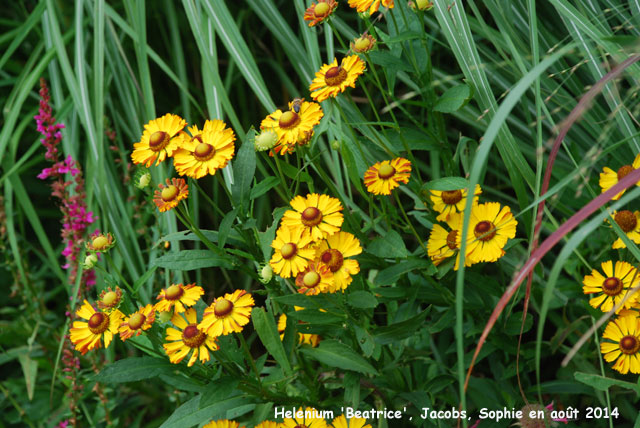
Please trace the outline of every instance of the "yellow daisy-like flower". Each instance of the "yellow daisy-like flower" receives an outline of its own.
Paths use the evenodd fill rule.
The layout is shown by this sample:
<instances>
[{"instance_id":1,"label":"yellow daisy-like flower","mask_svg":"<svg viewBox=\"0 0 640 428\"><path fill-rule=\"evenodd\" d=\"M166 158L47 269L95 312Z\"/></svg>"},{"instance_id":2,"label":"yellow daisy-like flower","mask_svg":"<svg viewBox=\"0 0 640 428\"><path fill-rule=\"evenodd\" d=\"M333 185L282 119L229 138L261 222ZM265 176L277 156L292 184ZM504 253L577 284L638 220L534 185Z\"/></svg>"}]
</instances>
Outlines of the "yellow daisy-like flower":
<instances>
[{"instance_id":1,"label":"yellow daisy-like flower","mask_svg":"<svg viewBox=\"0 0 640 428\"><path fill-rule=\"evenodd\" d=\"M154 196L153 200L160 212L164 212L176 207L180 201L187 198L189 193L187 184L184 179L178 178L172 178L171 181L166 178L166 185L159 184L158 186L160 190L155 190Z\"/></svg>"},{"instance_id":2,"label":"yellow daisy-like flower","mask_svg":"<svg viewBox=\"0 0 640 428\"><path fill-rule=\"evenodd\" d=\"M321 339L319 335L315 334L302 333L298 333L298 344L307 344L313 347L317 347ZM286 329L286 324L287 318L286 314L281 314L278 320L277 326L279 334L282 341L284 338L284 332ZM295 308L298 310L298 307Z\"/></svg>"},{"instance_id":3,"label":"yellow daisy-like flower","mask_svg":"<svg viewBox=\"0 0 640 428\"><path fill-rule=\"evenodd\" d=\"M144 164L148 168L155 160L157 165L168 157L172 156L174 151L178 148L178 144L175 138L186 125L186 121L177 115L167 114L159 118L152 120L144 126L144 131L140 142L134 144L134 150L131 157L134 164Z\"/></svg>"},{"instance_id":4,"label":"yellow daisy-like flower","mask_svg":"<svg viewBox=\"0 0 640 428\"><path fill-rule=\"evenodd\" d=\"M173 156L175 169L181 175L186 175L196 180L208 174L213 176L216 171L225 167L234 154L234 142L236 138L232 129L226 127L225 121L217 120L207 120L202 131L195 127L189 128L191 136L183 131L176 139L180 145Z\"/></svg>"},{"instance_id":5,"label":"yellow daisy-like flower","mask_svg":"<svg viewBox=\"0 0 640 428\"><path fill-rule=\"evenodd\" d=\"M312 27L322 22L328 18L332 14L334 10L337 6L337 2L334 0L318 0L318 3L312 3L310 7L305 11L304 16L304 21L310 21L308 25Z\"/></svg>"},{"instance_id":6,"label":"yellow daisy-like flower","mask_svg":"<svg viewBox=\"0 0 640 428\"><path fill-rule=\"evenodd\" d=\"M630 371L635 374L640 374L640 317L630 316L623 316L609 322L602 337L616 343L612 343L603 341L601 344L601 351L604 355L604 359L608 362L616 361L612 368L622 374L626 374Z\"/></svg>"},{"instance_id":7,"label":"yellow daisy-like flower","mask_svg":"<svg viewBox=\"0 0 640 428\"><path fill-rule=\"evenodd\" d=\"M253 297L244 290L236 290L231 294L227 293L222 297L215 299L212 304L205 309L203 319L198 326L209 335L214 337L242 331L244 325L248 324L250 319L252 308L255 304Z\"/></svg>"},{"instance_id":8,"label":"yellow daisy-like flower","mask_svg":"<svg viewBox=\"0 0 640 428\"><path fill-rule=\"evenodd\" d=\"M155 320L155 313L153 305L148 304L145 306L140 308L123 321L119 328L120 338L124 341L128 339L134 335L139 336L144 330L148 330L153 324Z\"/></svg>"},{"instance_id":9,"label":"yellow daisy-like flower","mask_svg":"<svg viewBox=\"0 0 640 428\"><path fill-rule=\"evenodd\" d=\"M352 282L352 276L360 272L360 267L356 260L347 258L360 254L362 250L359 240L353 235L347 232L341 231L325 239L319 243L316 252L316 258L333 273L333 279L334 283L333 287L327 288L327 292L333 292L346 289L348 285Z\"/></svg>"},{"instance_id":10,"label":"yellow daisy-like flower","mask_svg":"<svg viewBox=\"0 0 640 428\"><path fill-rule=\"evenodd\" d=\"M635 169L640 168L640 154L638 154L631 165L625 165L619 168L617 172L605 166L600 174L599 184L602 190L601 193L605 192L619 182L623 178ZM625 189L612 198L612 200L617 200L624 194ZM635 184L640 187L640 181Z\"/></svg>"},{"instance_id":11,"label":"yellow daisy-like flower","mask_svg":"<svg viewBox=\"0 0 640 428\"><path fill-rule=\"evenodd\" d=\"M112 248L115 244L115 240L111 233L104 234L96 231L89 238L86 244L87 251L98 252L105 252Z\"/></svg>"},{"instance_id":12,"label":"yellow daisy-like flower","mask_svg":"<svg viewBox=\"0 0 640 428\"><path fill-rule=\"evenodd\" d=\"M345 416L341 415L334 419L331 425L335 428L371 428L371 425L367 423L367 419L363 418L352 417L347 420Z\"/></svg>"},{"instance_id":13,"label":"yellow daisy-like flower","mask_svg":"<svg viewBox=\"0 0 640 428\"><path fill-rule=\"evenodd\" d=\"M427 246L428 255L432 260L434 265L437 266L447 258L454 256L456 257L454 268L457 272L459 265L459 243L458 236L462 228L462 213L452 213L446 221L450 230L448 231L439 224L434 224L430 234ZM467 258L465 263L466 267L472 265L471 261Z\"/></svg>"},{"instance_id":14,"label":"yellow daisy-like flower","mask_svg":"<svg viewBox=\"0 0 640 428\"><path fill-rule=\"evenodd\" d=\"M110 287L107 289L102 291L99 296L99 300L97 304L99 309L105 310L103 311L107 312L111 312L113 310L118 308L122 300L122 290L116 286L114 292Z\"/></svg>"},{"instance_id":15,"label":"yellow daisy-like flower","mask_svg":"<svg viewBox=\"0 0 640 428\"><path fill-rule=\"evenodd\" d=\"M468 192L467 189L457 189L459 190L446 191L430 190L430 198L434 205L434 210L440 213L442 213L435 218L439 221L446 221L449 216L453 213L464 211ZM474 206L478 203L478 198L482 191L479 185L476 185L474 195L473 204Z\"/></svg>"},{"instance_id":16,"label":"yellow daisy-like flower","mask_svg":"<svg viewBox=\"0 0 640 428\"><path fill-rule=\"evenodd\" d=\"M206 334L203 330L199 329L196 312L194 308L190 308L185 312L186 320L180 313L174 313L171 322L181 330L168 327L166 331L167 335L165 339L167 343L163 344L165 351L169 357L172 364L179 364L193 349L193 352L188 362L190 368L198 358L204 363L210 360L209 350L214 351L218 350L218 346L214 337Z\"/></svg>"},{"instance_id":17,"label":"yellow daisy-like flower","mask_svg":"<svg viewBox=\"0 0 640 428\"><path fill-rule=\"evenodd\" d=\"M364 176L364 184L366 185L368 192L378 195L390 195L392 190L399 186L402 183L406 184L409 180L412 167L411 162L403 158L398 158L391 160L387 160L376 163L365 171Z\"/></svg>"},{"instance_id":18,"label":"yellow daisy-like flower","mask_svg":"<svg viewBox=\"0 0 640 428\"><path fill-rule=\"evenodd\" d=\"M298 288L298 292L307 295L315 295L333 289L333 274L326 265L322 264L318 260L310 263L308 267L297 275L295 284Z\"/></svg>"},{"instance_id":19,"label":"yellow daisy-like flower","mask_svg":"<svg viewBox=\"0 0 640 428\"><path fill-rule=\"evenodd\" d=\"M295 149L296 145L306 144L313 132L313 128L319 123L324 114L319 104L314 102L294 101L289 103L289 110L283 112L279 109L267 116L261 123L261 130L266 131L272 131L276 133L278 137L276 150L281 154L291 152Z\"/></svg>"},{"instance_id":20,"label":"yellow daisy-like flower","mask_svg":"<svg viewBox=\"0 0 640 428\"><path fill-rule=\"evenodd\" d=\"M330 97L335 97L340 93L344 92L347 87L355 88L355 82L359 75L363 74L365 67L365 63L356 54L343 58L339 67L336 59L330 64L324 64L316 74L310 86L311 97L320 103Z\"/></svg>"},{"instance_id":21,"label":"yellow daisy-like flower","mask_svg":"<svg viewBox=\"0 0 640 428\"><path fill-rule=\"evenodd\" d=\"M638 211L632 212L628 210L623 210L621 211L615 211L612 215L614 220L630 240L637 244L640 244L640 212ZM612 245L612 249L619 249L626 248L626 246L620 237Z\"/></svg>"},{"instance_id":22,"label":"yellow daisy-like flower","mask_svg":"<svg viewBox=\"0 0 640 428\"><path fill-rule=\"evenodd\" d=\"M603 312L608 312L624 298L630 288L633 288L640 283L640 277L633 266L627 262L617 261L614 268L612 261L607 261L600 264L605 276L593 268L591 275L586 275L583 280L583 293L588 294L602 293L590 299L589 303L592 307L596 308L600 307ZM623 306L617 310L617 315L624 308L632 308L636 304L637 296L635 295L627 299Z\"/></svg>"},{"instance_id":23,"label":"yellow daisy-like flower","mask_svg":"<svg viewBox=\"0 0 640 428\"><path fill-rule=\"evenodd\" d=\"M255 426L254 428L280 428L280 424L276 422L266 420L268 421L264 421Z\"/></svg>"},{"instance_id":24,"label":"yellow daisy-like flower","mask_svg":"<svg viewBox=\"0 0 640 428\"><path fill-rule=\"evenodd\" d=\"M311 234L304 233L304 229L300 227L296 228L290 228L282 225L276 232L276 236L271 245L274 249L274 253L269 263L275 273L283 278L289 278L296 275L307 267L310 259L312 259L315 253L315 249L309 246L312 242Z\"/></svg>"},{"instance_id":25,"label":"yellow daisy-like flower","mask_svg":"<svg viewBox=\"0 0 640 428\"><path fill-rule=\"evenodd\" d=\"M159 300L154 307L157 312L165 312L174 309L177 314L185 311L187 307L193 306L200 298L204 293L203 288L193 283L188 285L178 284L173 284L169 287L161 290L156 299Z\"/></svg>"},{"instance_id":26,"label":"yellow daisy-like flower","mask_svg":"<svg viewBox=\"0 0 640 428\"><path fill-rule=\"evenodd\" d=\"M298 428L302 427L309 428L329 428L324 418L320 417L321 413L314 408L301 408L296 411L293 418L285 418L282 424L282 428Z\"/></svg>"},{"instance_id":27,"label":"yellow daisy-like flower","mask_svg":"<svg viewBox=\"0 0 640 428\"><path fill-rule=\"evenodd\" d=\"M495 262L506 253L503 249L508 240L515 237L517 222L513 216L508 205L501 208L499 203L495 202L479 204L473 208L471 215L467 239L466 258L469 258L471 263L484 262ZM459 247L461 242L461 232L456 239Z\"/></svg>"},{"instance_id":28,"label":"yellow daisy-like flower","mask_svg":"<svg viewBox=\"0 0 640 428\"><path fill-rule=\"evenodd\" d=\"M245 428L245 426L239 426L239 423L234 421L226 420L227 419L223 420L212 421L203 426L203 428Z\"/></svg>"},{"instance_id":29,"label":"yellow daisy-like flower","mask_svg":"<svg viewBox=\"0 0 640 428\"><path fill-rule=\"evenodd\" d=\"M350 44L351 50L357 53L365 53L371 51L375 46L376 42L375 38L368 34L365 34L353 40Z\"/></svg>"},{"instance_id":30,"label":"yellow daisy-like flower","mask_svg":"<svg viewBox=\"0 0 640 428\"><path fill-rule=\"evenodd\" d=\"M372 14L378 11L381 5L391 10L394 6L394 0L349 0L348 5L353 8L356 8L357 12L362 13L367 11Z\"/></svg>"},{"instance_id":31,"label":"yellow daisy-like flower","mask_svg":"<svg viewBox=\"0 0 640 428\"><path fill-rule=\"evenodd\" d=\"M331 235L339 231L344 219L341 212L343 208L339 200L328 195L312 193L305 197L297 196L290 201L290 204L294 210L289 210L285 212L282 220L282 225L292 228L303 227L305 232L310 234L314 241L318 240Z\"/></svg>"},{"instance_id":32,"label":"yellow daisy-like flower","mask_svg":"<svg viewBox=\"0 0 640 428\"><path fill-rule=\"evenodd\" d=\"M118 333L118 328L122 320L123 315L119 310L115 310L110 313L96 311L86 299L83 304L76 312L77 316L89 322L75 321L70 329L70 340L75 345L75 349L84 355L90 350L100 348L102 344L100 339L104 339L104 347L108 347L112 340L114 335Z\"/></svg>"}]
</instances>

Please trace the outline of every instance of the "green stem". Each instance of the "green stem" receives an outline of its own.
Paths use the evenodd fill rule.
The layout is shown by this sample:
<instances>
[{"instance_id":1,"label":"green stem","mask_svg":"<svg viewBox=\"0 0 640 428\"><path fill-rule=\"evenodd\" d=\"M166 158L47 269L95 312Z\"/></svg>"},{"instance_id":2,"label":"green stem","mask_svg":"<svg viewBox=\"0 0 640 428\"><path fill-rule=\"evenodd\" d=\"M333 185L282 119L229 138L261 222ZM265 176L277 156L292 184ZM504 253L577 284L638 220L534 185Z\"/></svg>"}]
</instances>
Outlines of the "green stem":
<instances>
[{"instance_id":1,"label":"green stem","mask_svg":"<svg viewBox=\"0 0 640 428\"><path fill-rule=\"evenodd\" d=\"M210 204L217 212L221 217L222 219L225 215L225 214L219 207L209 196L199 184L197 180L191 180L191 181L200 192L200 196L201 194Z\"/></svg>"},{"instance_id":2,"label":"green stem","mask_svg":"<svg viewBox=\"0 0 640 428\"><path fill-rule=\"evenodd\" d=\"M251 368L255 374L256 378L262 389L262 384L259 372L258 372L256 364L254 359L250 352L248 345L241 331L238 335L239 338L243 349L249 361Z\"/></svg>"},{"instance_id":3,"label":"green stem","mask_svg":"<svg viewBox=\"0 0 640 428\"><path fill-rule=\"evenodd\" d=\"M408 217L400 200L397 190L394 194L397 203L400 209L404 219L406 223L407 224L418 241L423 249L424 252L427 253L427 248L414 227L410 221Z\"/></svg>"},{"instance_id":4,"label":"green stem","mask_svg":"<svg viewBox=\"0 0 640 428\"><path fill-rule=\"evenodd\" d=\"M108 252L104 252L105 258L106 258L108 263L111 267L114 271L115 270L120 280L127 288L131 293L133 295L135 294L133 289L132 287L126 280L121 273L120 269L117 268L110 255Z\"/></svg>"},{"instance_id":5,"label":"green stem","mask_svg":"<svg viewBox=\"0 0 640 428\"><path fill-rule=\"evenodd\" d=\"M289 188L286 184L284 177L278 158L279 154L274 154L274 158L278 173L279 174L282 185L285 190L288 201L292 200L292 196Z\"/></svg>"}]
</instances>

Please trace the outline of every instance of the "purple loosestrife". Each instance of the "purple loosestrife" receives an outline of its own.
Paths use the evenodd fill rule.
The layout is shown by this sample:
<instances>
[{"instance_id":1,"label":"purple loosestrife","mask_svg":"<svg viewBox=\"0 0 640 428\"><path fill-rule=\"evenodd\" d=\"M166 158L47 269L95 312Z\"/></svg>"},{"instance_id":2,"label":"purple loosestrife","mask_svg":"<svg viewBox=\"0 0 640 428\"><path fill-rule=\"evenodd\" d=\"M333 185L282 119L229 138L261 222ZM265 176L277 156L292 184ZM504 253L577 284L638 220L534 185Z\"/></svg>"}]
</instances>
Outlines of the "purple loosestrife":
<instances>
[{"instance_id":1,"label":"purple loosestrife","mask_svg":"<svg viewBox=\"0 0 640 428\"><path fill-rule=\"evenodd\" d=\"M36 121L38 131L44 136L41 140L46 149L45 158L53 163L52 167L43 169L37 177L43 180L49 178L54 180L51 185L52 195L60 200L60 209L63 215L61 235L65 244L65 248L62 252L67 262L61 267L69 270L69 284L74 284L77 276L78 262L78 255L81 250L81 242L89 225L94 222L93 213L86 208L84 182L80 165L69 155L62 161L58 151L58 146L62 138L60 130L64 128L63 124L57 123L51 109L49 91L45 80L40 78L40 103L39 114L34 117ZM95 274L93 270L84 271L79 292L79 297L83 295L86 290L95 284ZM71 176L72 180L65 180L67 174Z\"/></svg>"}]
</instances>

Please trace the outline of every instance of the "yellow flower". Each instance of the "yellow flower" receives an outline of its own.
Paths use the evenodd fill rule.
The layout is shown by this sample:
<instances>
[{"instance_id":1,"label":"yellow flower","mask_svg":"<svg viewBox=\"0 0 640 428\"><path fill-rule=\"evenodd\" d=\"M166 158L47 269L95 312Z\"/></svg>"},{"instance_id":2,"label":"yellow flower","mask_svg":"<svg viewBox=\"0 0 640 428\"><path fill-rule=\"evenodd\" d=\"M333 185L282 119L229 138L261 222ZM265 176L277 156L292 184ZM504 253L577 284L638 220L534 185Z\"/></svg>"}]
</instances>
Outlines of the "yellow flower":
<instances>
[{"instance_id":1,"label":"yellow flower","mask_svg":"<svg viewBox=\"0 0 640 428\"><path fill-rule=\"evenodd\" d=\"M316 258L333 273L333 279L334 283L333 287L327 289L327 292L333 292L346 289L348 285L352 282L352 276L361 271L357 260L347 258L360 254L362 251L359 240L353 235L347 232L341 231L325 239L319 243L316 252Z\"/></svg>"},{"instance_id":2,"label":"yellow flower","mask_svg":"<svg viewBox=\"0 0 640 428\"><path fill-rule=\"evenodd\" d=\"M592 307L596 308L600 307L603 312L608 312L624 298L630 288L636 287L640 282L640 277L634 267L627 262L617 261L614 269L612 260L601 263L601 267L606 277L593 268L591 275L584 276L583 285L583 292L587 294L602 293L590 299L589 303ZM632 295L616 313L620 313L623 308L631 309L636 304L637 295Z\"/></svg>"},{"instance_id":3,"label":"yellow flower","mask_svg":"<svg viewBox=\"0 0 640 428\"><path fill-rule=\"evenodd\" d=\"M313 258L315 250L308 245L312 243L312 239L309 234L305 234L303 228L290 228L286 226L282 226L276 231L276 236L271 245L274 250L274 254L269 262L275 273L283 278L288 278L296 275L308 266L309 260Z\"/></svg>"},{"instance_id":4,"label":"yellow flower","mask_svg":"<svg viewBox=\"0 0 640 428\"><path fill-rule=\"evenodd\" d=\"M428 255L436 267L448 257L456 256L454 270L458 270L459 264L459 253L460 245L458 237L462 228L462 213L452 213L446 221L446 223L449 227L450 231L448 231L439 224L434 224L430 234L427 246ZM465 263L466 267L471 265L471 261L467 258Z\"/></svg>"},{"instance_id":5,"label":"yellow flower","mask_svg":"<svg viewBox=\"0 0 640 428\"><path fill-rule=\"evenodd\" d=\"M356 55L352 55L344 58L339 67L336 58L330 65L324 64L316 74L310 86L311 97L320 103L330 97L335 97L340 93L344 92L347 87L355 88L355 82L359 75L363 74L365 67L365 63Z\"/></svg>"},{"instance_id":6,"label":"yellow flower","mask_svg":"<svg viewBox=\"0 0 640 428\"><path fill-rule=\"evenodd\" d=\"M347 420L345 416L341 415L334 419L332 423L333 428L371 428L371 425L367 423L367 419L363 418L352 417Z\"/></svg>"},{"instance_id":7,"label":"yellow flower","mask_svg":"<svg viewBox=\"0 0 640 428\"><path fill-rule=\"evenodd\" d=\"M334 0L318 0L318 3L312 3L310 7L305 11L304 16L304 21L311 21L308 25L312 27L322 22L329 17L337 6L337 2Z\"/></svg>"},{"instance_id":8,"label":"yellow flower","mask_svg":"<svg viewBox=\"0 0 640 428\"><path fill-rule=\"evenodd\" d=\"M357 53L364 53L368 52L374 48L376 43L376 39L369 34L365 34L353 40L350 44L351 50Z\"/></svg>"},{"instance_id":9,"label":"yellow flower","mask_svg":"<svg viewBox=\"0 0 640 428\"><path fill-rule=\"evenodd\" d=\"M227 419L223 420L212 421L203 426L202 428L245 428L245 426L243 426L239 427L239 423L234 421L226 420Z\"/></svg>"},{"instance_id":10,"label":"yellow flower","mask_svg":"<svg viewBox=\"0 0 640 428\"><path fill-rule=\"evenodd\" d=\"M161 290L156 299L160 301L155 304L154 309L159 312L163 312L168 311L174 308L176 313L180 313L185 311L186 307L190 307L194 305L204 293L203 288L193 283L188 285L178 284L173 284L166 289Z\"/></svg>"},{"instance_id":11,"label":"yellow flower","mask_svg":"<svg viewBox=\"0 0 640 428\"><path fill-rule=\"evenodd\" d=\"M615 211L612 215L614 220L630 240L637 244L640 244L640 212L638 211L632 212L628 210L623 210L621 211ZM619 249L626 248L626 246L620 237L612 245L612 249Z\"/></svg>"},{"instance_id":12,"label":"yellow flower","mask_svg":"<svg viewBox=\"0 0 640 428\"><path fill-rule=\"evenodd\" d=\"M506 253L503 249L509 239L515 237L517 221L515 219L508 206L501 208L499 203L495 202L479 204L473 208L471 215L467 239L466 258L470 258L470 263L485 262L495 262ZM457 238L458 247L460 247L461 239L461 232Z\"/></svg>"},{"instance_id":13,"label":"yellow flower","mask_svg":"<svg viewBox=\"0 0 640 428\"><path fill-rule=\"evenodd\" d=\"M282 424L282 428L297 428L301 427L310 428L329 428L324 418L320 417L321 413L314 408L300 408L295 413L293 418L285 418Z\"/></svg>"},{"instance_id":14,"label":"yellow flower","mask_svg":"<svg viewBox=\"0 0 640 428\"><path fill-rule=\"evenodd\" d=\"M134 335L139 336L144 330L148 330L153 324L155 320L155 313L153 305L147 304L146 306L142 307L125 319L119 328L120 338L124 341Z\"/></svg>"},{"instance_id":15,"label":"yellow flower","mask_svg":"<svg viewBox=\"0 0 640 428\"><path fill-rule=\"evenodd\" d=\"M282 225L292 228L302 227L306 233L310 234L311 238L315 241L331 235L339 231L344 219L341 212L343 208L339 200L330 196L313 193L307 195L306 198L298 195L289 202L294 210L289 210L285 212L282 220Z\"/></svg>"},{"instance_id":16,"label":"yellow flower","mask_svg":"<svg viewBox=\"0 0 640 428\"><path fill-rule=\"evenodd\" d=\"M457 189L459 190L447 191L430 190L430 198L434 205L434 210L440 213L442 213L435 218L439 221L446 221L450 214L464 211L468 192L467 189ZM478 198L482 191L479 185L476 185L474 195L473 204L474 206L478 203Z\"/></svg>"},{"instance_id":17,"label":"yellow flower","mask_svg":"<svg viewBox=\"0 0 640 428\"><path fill-rule=\"evenodd\" d=\"M268 421L264 421L255 426L254 428L279 428L280 426L280 424L276 422L266 420Z\"/></svg>"},{"instance_id":18,"label":"yellow flower","mask_svg":"<svg viewBox=\"0 0 640 428\"><path fill-rule=\"evenodd\" d=\"M106 312L110 312L114 309L118 308L122 300L122 290L116 286L114 292L110 287L106 290L102 291L99 296L98 307Z\"/></svg>"},{"instance_id":19,"label":"yellow flower","mask_svg":"<svg viewBox=\"0 0 640 428\"><path fill-rule=\"evenodd\" d=\"M103 234L96 231L89 238L89 240L86 244L87 251L98 252L105 252L112 248L115 244L115 240L111 233Z\"/></svg>"},{"instance_id":20,"label":"yellow flower","mask_svg":"<svg viewBox=\"0 0 640 428\"><path fill-rule=\"evenodd\" d=\"M181 175L186 175L196 180L208 174L213 176L216 171L225 167L234 154L234 142L236 138L232 129L226 127L224 121L217 120L207 120L202 131L195 126L189 128L191 136L183 131L176 139L180 145L173 156L175 169Z\"/></svg>"},{"instance_id":21,"label":"yellow flower","mask_svg":"<svg viewBox=\"0 0 640 428\"><path fill-rule=\"evenodd\" d=\"M155 160L157 165L168 157L172 156L178 145L175 137L187 124L185 120L176 115L171 114L167 114L159 118L152 120L144 126L145 129L142 135L140 142L134 144L134 150L131 156L134 164L144 164L148 168Z\"/></svg>"},{"instance_id":22,"label":"yellow flower","mask_svg":"<svg viewBox=\"0 0 640 428\"><path fill-rule=\"evenodd\" d=\"M267 116L261 123L261 130L266 131L272 131L276 133L278 137L276 150L281 154L285 154L293 151L297 145L306 144L309 140L313 132L313 128L318 124L323 116L323 112L319 104L314 102L294 101L289 103L289 110L283 112L279 109Z\"/></svg>"},{"instance_id":23,"label":"yellow flower","mask_svg":"<svg viewBox=\"0 0 640 428\"><path fill-rule=\"evenodd\" d=\"M307 295L316 295L320 293L335 289L333 285L333 274L326 265L322 264L318 260L310 263L308 267L297 275L295 283L298 288L298 292Z\"/></svg>"},{"instance_id":24,"label":"yellow flower","mask_svg":"<svg viewBox=\"0 0 640 428\"><path fill-rule=\"evenodd\" d=\"M392 190L399 186L402 183L406 184L409 180L412 167L409 160L402 158L397 158L392 160L387 160L376 163L365 171L364 176L364 182L369 192L378 195L390 195Z\"/></svg>"},{"instance_id":25,"label":"yellow flower","mask_svg":"<svg viewBox=\"0 0 640 428\"><path fill-rule=\"evenodd\" d=\"M599 184L602 190L601 193L605 192L619 182L623 178L635 169L640 168L640 154L638 154L631 165L625 165L619 168L617 172L614 171L608 167L604 167L603 171L600 175ZM617 200L624 194L625 190L623 190L612 198L612 200ZM640 187L640 180L635 184Z\"/></svg>"},{"instance_id":26,"label":"yellow flower","mask_svg":"<svg viewBox=\"0 0 640 428\"><path fill-rule=\"evenodd\" d=\"M227 293L222 297L215 299L213 303L205 309L202 322L197 326L209 335L214 337L242 331L244 325L249 323L252 308L255 304L253 297L244 290L236 290L231 294Z\"/></svg>"},{"instance_id":27,"label":"yellow flower","mask_svg":"<svg viewBox=\"0 0 640 428\"><path fill-rule=\"evenodd\" d=\"M635 374L640 374L640 317L630 316L622 316L608 323L603 335L603 339L608 339L616 343L603 341L601 344L601 351L604 355L604 359L608 362L616 361L612 368L622 374L626 374L630 371Z\"/></svg>"},{"instance_id":28,"label":"yellow flower","mask_svg":"<svg viewBox=\"0 0 640 428\"><path fill-rule=\"evenodd\" d=\"M191 367L199 357L201 362L206 362L210 360L209 350L214 351L218 350L218 346L215 338L198 328L197 316L194 308L190 308L185 312L186 320L180 313L174 313L171 321L180 331L173 328L166 328L167 335L165 339L167 343L163 344L165 351L169 357L171 363L178 364L193 350L187 366Z\"/></svg>"},{"instance_id":29,"label":"yellow flower","mask_svg":"<svg viewBox=\"0 0 640 428\"><path fill-rule=\"evenodd\" d=\"M189 193L187 184L184 179L178 178L174 178L170 180L166 178L166 185L159 184L158 186L160 190L155 190L154 198L153 200L160 212L164 212L176 207L181 200L186 199Z\"/></svg>"},{"instance_id":30,"label":"yellow flower","mask_svg":"<svg viewBox=\"0 0 640 428\"><path fill-rule=\"evenodd\" d=\"M385 8L392 9L394 6L394 0L349 0L349 6L356 9L358 13L368 12L372 14L378 11L381 4Z\"/></svg>"},{"instance_id":31,"label":"yellow flower","mask_svg":"<svg viewBox=\"0 0 640 428\"><path fill-rule=\"evenodd\" d=\"M118 309L110 313L96 311L86 299L83 304L76 312L77 316L89 322L75 321L70 329L70 340L75 345L75 349L79 351L84 355L90 350L100 348L101 346L101 339L104 339L104 347L108 347L112 340L114 335L118 333L118 328L122 320L123 315Z\"/></svg>"},{"instance_id":32,"label":"yellow flower","mask_svg":"<svg viewBox=\"0 0 640 428\"><path fill-rule=\"evenodd\" d=\"M321 339L319 335L315 334L302 333L298 333L298 344L308 344L314 347L318 346L319 342ZM287 318L286 314L281 314L278 320L277 327L282 341L284 338L284 332L286 329L286 324ZM300 310L297 306L295 310Z\"/></svg>"}]
</instances>

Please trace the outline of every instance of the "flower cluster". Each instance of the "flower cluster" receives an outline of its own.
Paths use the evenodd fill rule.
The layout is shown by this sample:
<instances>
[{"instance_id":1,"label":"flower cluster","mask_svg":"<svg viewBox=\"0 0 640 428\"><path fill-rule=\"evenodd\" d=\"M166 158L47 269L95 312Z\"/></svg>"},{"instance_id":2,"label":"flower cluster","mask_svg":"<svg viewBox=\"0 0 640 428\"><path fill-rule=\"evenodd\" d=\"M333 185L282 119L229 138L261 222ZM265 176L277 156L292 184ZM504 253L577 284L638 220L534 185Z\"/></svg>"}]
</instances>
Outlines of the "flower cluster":
<instances>
[{"instance_id":1,"label":"flower cluster","mask_svg":"<svg viewBox=\"0 0 640 428\"><path fill-rule=\"evenodd\" d=\"M335 417L330 423L322 417L323 413L313 408L300 408L294 412L291 418L284 418L283 422L264 421L255 426L255 428L295 428L299 427L316 428L372 428L365 418L352 417L348 419L343 415ZM247 428L244 426L240 426L239 423L231 420L220 420L212 421L203 426L203 428Z\"/></svg>"},{"instance_id":2,"label":"flower cluster","mask_svg":"<svg viewBox=\"0 0 640 428\"><path fill-rule=\"evenodd\" d=\"M508 240L515 237L517 222L508 206L503 207L497 202L479 204L478 199L481 192L480 186L476 186L473 196L465 253L465 267L480 262L495 262L505 254L504 248ZM461 244L462 240L463 212L468 196L468 188L444 191L430 190L430 198L433 203L433 209L439 213L436 219L445 222L447 229L439 224L434 224L427 245L428 255L436 266L443 262L447 258L455 256L454 270L458 270Z\"/></svg>"}]
</instances>

